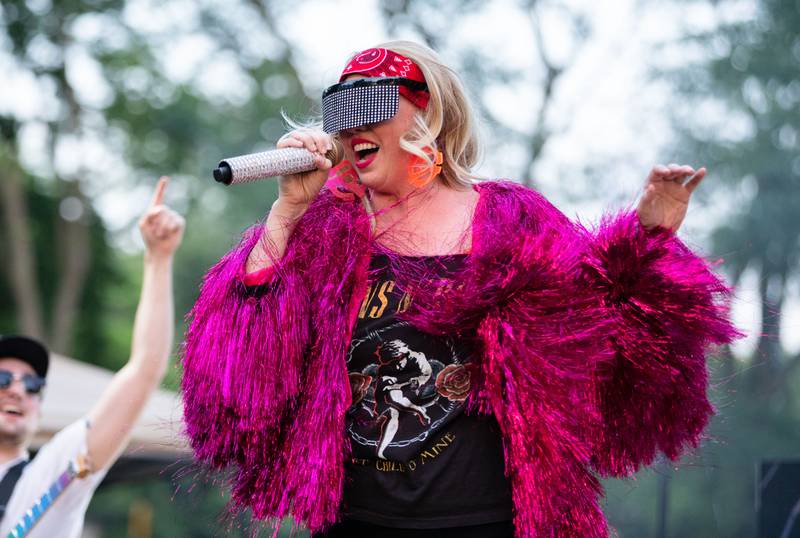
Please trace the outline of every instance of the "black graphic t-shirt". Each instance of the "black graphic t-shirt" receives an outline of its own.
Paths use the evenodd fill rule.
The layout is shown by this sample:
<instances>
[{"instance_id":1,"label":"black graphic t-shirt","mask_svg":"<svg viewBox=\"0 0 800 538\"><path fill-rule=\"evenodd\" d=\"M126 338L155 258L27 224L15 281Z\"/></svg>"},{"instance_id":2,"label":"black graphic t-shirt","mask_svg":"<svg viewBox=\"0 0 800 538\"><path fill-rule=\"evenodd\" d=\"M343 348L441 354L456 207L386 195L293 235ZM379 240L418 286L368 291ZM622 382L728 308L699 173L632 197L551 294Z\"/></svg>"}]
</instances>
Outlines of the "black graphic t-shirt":
<instances>
[{"instance_id":1,"label":"black graphic t-shirt","mask_svg":"<svg viewBox=\"0 0 800 538\"><path fill-rule=\"evenodd\" d=\"M386 255L375 255L371 262L369 286L361 307L347 358L347 364L354 402L346 415L346 426L352 447L352 460L347 464L344 497L344 517L381 525L412 528L432 528L482 524L512 519L511 489L505 473L500 429L494 418L463 413L469 391L476 351L475 341L467 337L452 337L426 334L398 317L414 299L397 286ZM464 263L464 256L417 258L416 263L433 264L429 268L440 272L456 271Z\"/></svg>"}]
</instances>

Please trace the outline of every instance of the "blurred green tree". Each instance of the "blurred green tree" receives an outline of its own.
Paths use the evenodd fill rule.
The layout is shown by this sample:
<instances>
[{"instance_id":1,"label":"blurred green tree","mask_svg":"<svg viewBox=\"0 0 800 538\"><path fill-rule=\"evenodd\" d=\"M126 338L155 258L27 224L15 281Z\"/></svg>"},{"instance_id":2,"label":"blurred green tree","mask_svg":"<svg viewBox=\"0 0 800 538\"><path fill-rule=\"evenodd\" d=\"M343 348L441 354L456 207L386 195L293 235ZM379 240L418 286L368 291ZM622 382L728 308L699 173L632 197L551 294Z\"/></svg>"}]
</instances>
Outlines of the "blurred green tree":
<instances>
[{"instance_id":1,"label":"blurred green tree","mask_svg":"<svg viewBox=\"0 0 800 538\"><path fill-rule=\"evenodd\" d=\"M396 37L410 31L417 35L419 39L439 52L449 51L457 60L457 70L463 77L469 93L474 95L474 103L487 123L492 135L484 141L489 152L500 153L511 144L522 148L522 166L511 176L528 186L534 186L537 165L553 132L551 112L558 86L591 41L592 31L589 12L586 7L560 1L516 0L510 4L521 19L527 22L532 36L530 43L518 40L527 46L534 59L529 73L521 71L515 66L511 67L500 61L495 50L480 42L459 40L454 30L465 22L473 11L487 8L488 4L477 0L402 0L382 0L379 5L389 33ZM525 80L533 83L526 89L534 88L536 107L523 128L515 127L500 119L492 107L487 105L489 91L498 86L525 87ZM562 48L567 42L568 54L559 56L553 53L544 34L548 23L557 20L566 31L560 36Z\"/></svg>"},{"instance_id":2,"label":"blurred green tree","mask_svg":"<svg viewBox=\"0 0 800 538\"><path fill-rule=\"evenodd\" d=\"M0 292L5 307L0 314L0 333L23 332L46 340L52 349L114 370L126 362L142 264L127 234L158 175L174 176L166 199L187 217L188 228L176 265L176 310L184 314L194 302L202 273L235 241L242 229L266 213L276 193L273 185L261 183L228 190L210 180L210 171L221 157L268 148L284 131L281 110L293 115L309 109L309 101L292 62L292 50L275 31L266 2L149 2L137 0L58 1L4 0L0 6L0 59L19 92L12 101L0 103L0 206L4 225L0 241L10 263L4 264ZM218 486L198 489L191 502L170 502L179 481L167 475L136 486L121 484L100 492L86 518L111 535L125 535L131 502L145 497L153 506L155 536L199 536L201 525L207 535L218 534L223 502ZM124 199L128 204L109 210L107 199ZM167 384L174 387L180 372L175 368ZM207 513L206 521L196 517L197 512ZM113 218L103 223L98 214Z\"/></svg>"},{"instance_id":3,"label":"blurred green tree","mask_svg":"<svg viewBox=\"0 0 800 538\"><path fill-rule=\"evenodd\" d=\"M72 0L54 3L4 0L0 14L0 53L17 78L33 83L45 104L33 115L24 113L25 103L4 103L0 114L6 118L1 150L6 179L2 193L9 233L3 239L18 266L5 274L16 320L2 327L3 332L19 331L42 338L56 351L115 368L125 362L127 352L117 345L112 358L97 357L98 343L106 335L101 331L91 334L79 328L81 316L100 319L112 293L95 293L97 311L88 303L96 286L94 268L113 263L95 259L108 253L92 248L90 226L95 204L110 193L137 192L136 185L152 185L157 176L166 173L175 176L168 198L187 216L189 230L178 261L178 310L184 313L193 302L200 276L246 225L265 213L275 195L274 187L258 185L227 191L207 179L219 157L265 148L284 131L279 111L307 110L309 104L290 59L289 47L270 33L270 13L255 2L185 4L164 2L159 9L187 11L169 24L150 25L142 2ZM51 195L63 218L53 230L57 238L55 250L43 249L27 231L33 229L34 210L24 196L26 176L29 184ZM44 128L45 152L38 152L35 171L26 170L17 140L32 127ZM194 64L190 71L170 63L163 50L182 46L200 49L186 54ZM31 268L46 264L54 269L47 279L33 278ZM242 32L242 20L253 26Z\"/></svg>"},{"instance_id":4,"label":"blurred green tree","mask_svg":"<svg viewBox=\"0 0 800 538\"><path fill-rule=\"evenodd\" d=\"M800 279L800 223L798 216L800 187L800 4L792 0L766 0L755 2L677 0L676 4L690 13L691 8L707 9L713 14L714 27L665 46L667 54L682 58L679 68L659 71L677 88L674 124L679 135L674 162L698 162L708 167L712 174L699 193L710 209L729 208L711 234L712 250L726 260L722 266L739 294L752 278L758 283L758 301L751 306L760 310L761 328L757 331L755 349L749 357L736 357L727 349L719 361L712 361L712 394L719 412L709 429L710 439L695 457L681 464L679 473L665 465L638 475L635 496L629 483L608 483L610 521L619 528L621 536L756 536L756 462L766 458L797 458L800 445L800 403L797 396L800 385L800 354L787 354L781 344L783 315L786 311L791 282Z\"/></svg>"},{"instance_id":5,"label":"blurred green tree","mask_svg":"<svg viewBox=\"0 0 800 538\"><path fill-rule=\"evenodd\" d=\"M19 129L26 123L7 116L3 123L2 154L6 180L2 193L8 232L5 237L7 248L17 266L6 274L19 314L16 330L44 339L58 352L71 352L83 301L87 300L86 285L94 267L92 263L92 211L81 181L81 169L66 172L52 168L52 182L49 188L50 196L56 199L61 221L47 233L56 239L51 248L37 253L32 236L34 225L30 222L24 185L25 176L16 154ZM48 161L54 163L56 151L62 141L71 142L83 129L83 109L67 72L66 58L69 54L70 36L64 31L71 18L86 11L86 7L74 2L63 2L53 7L51 17L43 17L23 1L3 2L2 18L3 40L7 45L15 67L48 88L58 106L35 119L46 124ZM37 254L45 256L46 263L54 268L44 285L50 287L47 301L34 278ZM105 2L107 9L118 9L118 2Z\"/></svg>"},{"instance_id":6,"label":"blurred green tree","mask_svg":"<svg viewBox=\"0 0 800 538\"><path fill-rule=\"evenodd\" d=\"M477 41L464 40L457 31L468 25L470 17L485 11L491 5L478 0L381 0L377 5L388 39L411 39L424 43L452 61L452 65L464 79L467 92L473 96L473 102L488 125L492 135L482 142L492 151L513 146L521 146L523 163L517 173L511 175L528 185L533 185L536 165L553 130L550 111L560 80L572 68L592 36L589 9L562 1L514 0L509 6L520 18L528 23L532 36L529 53L534 56L532 70L523 73L515 66L511 67L498 60L496 51ZM515 128L497 117L495 109L487 104L490 90L512 84L523 84L532 79L535 90L537 106L524 129ZM291 19L285 3L251 0L251 4L257 7L277 37L281 36L280 23ZM560 38L569 42L567 56L554 54L548 46L544 31L546 25L545 18L549 22L557 20L566 31ZM289 39L281 37L283 43L291 50Z\"/></svg>"},{"instance_id":7,"label":"blurred green tree","mask_svg":"<svg viewBox=\"0 0 800 538\"><path fill-rule=\"evenodd\" d=\"M0 115L5 118L0 145L0 180L4 225L0 240L11 261L4 268L0 299L15 308L0 312L0 332L21 331L45 338L57 350L115 369L126 360L139 277L139 259L109 245L130 247L125 223L105 224L96 216L104 198L126 196L132 208L160 173L174 175L167 199L188 217L187 233L176 264L177 311L184 312L193 304L201 275L227 249L246 225L265 213L275 195L274 184L257 184L229 189L211 183L208 173L220 157L267 148L283 131L279 109L299 117L312 103L299 79L293 47L281 33L280 16L290 2L248 0L151 3L143 0L3 0L0 12L0 59L38 87L45 105L33 116L8 103L0 103ZM798 224L793 212L800 172L797 143L800 108L798 5L790 0L767 0L757 5L757 16L721 27L695 40L715 56L672 75L694 115L676 122L686 126L684 152L705 163L728 182L716 194L728 192L739 208L714 235L716 251L725 255L736 283L749 270L759 274L763 328L754 358L741 362L725 359L716 375L722 386L716 391L722 419L713 425L716 440L670 482L670 533L688 536L753 535L751 475L755 456L790 454L799 444L796 423L798 402L793 396L800 356L785 357L778 341L788 282L797 277ZM529 179L552 131L547 113L563 76L592 33L585 13L570 3L523 0L513 3L522 16L530 17L537 72L523 74L540 88L538 105L524 133L502 123L484 103L487 86L517 82L522 75L486 60L493 54L478 44L449 43L451 31L480 1L381 1L379 5L390 34L398 36L410 31L441 50L451 49L494 134L489 144L520 144L525 152L519 177ZM151 498L155 536L201 536L222 505L218 488L200 489L192 501L169 501L176 484L167 478L131 488L115 485L96 498L89 516L116 535L124 534L131 500ZM641 474L635 496L626 483L610 483L609 515L623 536L652 536L659 480L672 475L667 467ZM571 57L557 59L544 47L543 16L557 12L570 30ZM40 162L33 167L18 143L36 129L43 130ZM694 114L722 103L727 111L723 124L703 125ZM731 1L711 1L721 16ZM209 514L208 520L192 516L192 510Z\"/></svg>"},{"instance_id":8,"label":"blurred green tree","mask_svg":"<svg viewBox=\"0 0 800 538\"><path fill-rule=\"evenodd\" d=\"M64 285L59 263L72 238L64 229L76 202L75 198L61 198L20 167L13 152L8 150L14 148L12 120L0 117L4 134L0 140L0 166L4 171L1 189L0 220L4 224L0 237L0 243L7 254L8 263L3 265L0 283L0 297L4 305L16 304L17 308L4 308L0 314L0 333L21 332L43 337L45 312L55 313L59 289ZM125 283L125 277L117 265L117 257L108 239L106 228L97 214L89 207L77 206L81 212L80 219L85 222L87 236L85 248L92 256L86 260L85 277L92 284L82 289L80 299L81 307L75 314L71 329L74 335L74 350L88 362L103 364L103 357L113 356L120 348L120 339L114 330L115 314L104 316L100 313L109 310L108 295ZM130 312L126 311L122 314L129 320ZM129 341L129 326L124 339Z\"/></svg>"},{"instance_id":9,"label":"blurred green tree","mask_svg":"<svg viewBox=\"0 0 800 538\"><path fill-rule=\"evenodd\" d=\"M800 354L786 356L781 346L781 324L791 280L800 276L800 221L797 217L797 201L800 194L800 25L800 6L792 0L766 0L752 5L754 13L746 19L722 25L711 34L699 36L693 41L704 46L712 58L691 64L677 73L678 88L689 105L677 120L684 142L683 151L706 163L721 180L716 194L735 204L735 208L716 229L713 235L714 250L725 256L725 268L737 286L748 269L756 273L760 298L761 327L747 377L747 389L774 399L785 399L790 396L787 382L800 366ZM720 21L732 2L714 2ZM722 107L721 121L712 120L715 105Z\"/></svg>"}]
</instances>

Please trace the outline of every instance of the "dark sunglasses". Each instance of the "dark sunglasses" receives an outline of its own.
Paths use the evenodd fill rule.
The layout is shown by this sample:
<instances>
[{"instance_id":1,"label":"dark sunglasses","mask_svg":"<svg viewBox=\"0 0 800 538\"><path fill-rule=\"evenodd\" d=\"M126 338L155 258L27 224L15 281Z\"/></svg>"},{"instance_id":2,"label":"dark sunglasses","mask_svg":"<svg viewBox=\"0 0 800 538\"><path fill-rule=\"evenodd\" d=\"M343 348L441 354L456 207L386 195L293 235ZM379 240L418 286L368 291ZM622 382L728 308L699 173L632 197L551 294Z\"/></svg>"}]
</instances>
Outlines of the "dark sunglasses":
<instances>
[{"instance_id":1,"label":"dark sunglasses","mask_svg":"<svg viewBox=\"0 0 800 538\"><path fill-rule=\"evenodd\" d=\"M31 374L19 375L7 370L0 370L0 389L8 389L15 380L21 380L25 389L28 394L39 394L45 386L46 382L44 378Z\"/></svg>"}]
</instances>

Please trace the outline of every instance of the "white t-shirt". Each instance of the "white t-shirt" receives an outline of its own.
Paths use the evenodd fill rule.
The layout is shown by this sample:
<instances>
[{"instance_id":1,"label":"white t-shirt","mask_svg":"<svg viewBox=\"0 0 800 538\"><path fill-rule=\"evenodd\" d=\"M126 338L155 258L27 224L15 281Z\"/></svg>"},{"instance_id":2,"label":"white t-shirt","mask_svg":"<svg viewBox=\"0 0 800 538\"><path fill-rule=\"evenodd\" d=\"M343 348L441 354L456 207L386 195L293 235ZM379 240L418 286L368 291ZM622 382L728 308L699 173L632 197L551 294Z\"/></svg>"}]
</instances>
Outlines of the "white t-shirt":
<instances>
[{"instance_id":1,"label":"white t-shirt","mask_svg":"<svg viewBox=\"0 0 800 538\"><path fill-rule=\"evenodd\" d=\"M62 430L43 446L31 463L25 467L16 485L7 505L5 515L0 523L0 537L5 537L67 468L69 462L87 454L86 436L89 425L87 419L80 419ZM84 478L75 478L66 488L35 525L27 536L31 538L80 538L82 529L85 513L94 491L106 474L107 468L92 473ZM4 477L9 468L25 458L20 458L0 466L0 481Z\"/></svg>"}]
</instances>

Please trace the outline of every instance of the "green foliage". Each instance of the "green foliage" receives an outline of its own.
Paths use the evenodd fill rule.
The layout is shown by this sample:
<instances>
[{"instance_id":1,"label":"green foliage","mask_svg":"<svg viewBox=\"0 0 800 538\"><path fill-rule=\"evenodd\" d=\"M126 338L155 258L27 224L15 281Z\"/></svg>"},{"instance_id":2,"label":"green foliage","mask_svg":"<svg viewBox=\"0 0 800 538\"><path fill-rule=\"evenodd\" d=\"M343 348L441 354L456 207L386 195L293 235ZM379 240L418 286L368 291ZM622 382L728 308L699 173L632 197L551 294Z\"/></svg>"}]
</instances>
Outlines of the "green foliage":
<instances>
[{"instance_id":1,"label":"green foliage","mask_svg":"<svg viewBox=\"0 0 800 538\"><path fill-rule=\"evenodd\" d=\"M118 293L123 289L130 293L130 283L119 269L103 223L89 207L89 225L91 258L88 275L88 285L84 288L81 302L83 307L78 314L75 325L75 354L88 362L116 370L122 364L119 359L127 357L129 346L129 334L120 336L116 331L110 330L120 315L124 316L130 325L130 303L121 313ZM59 212L59 198L38 187L31 176L24 181L26 200L30 215L30 230L36 262L36 277L42 296L42 306L45 313L52 311L61 275L58 266L54 261L60 243L59 229L63 222ZM0 334L21 333L14 309L7 308L0 311ZM13 305L13 301L8 277L0 280L0 297L5 305ZM0 245L8 253L8 238L2 235ZM5 218L0 207L0 220ZM6 272L9 268L6 263L2 269Z\"/></svg>"},{"instance_id":2,"label":"green foliage","mask_svg":"<svg viewBox=\"0 0 800 538\"><path fill-rule=\"evenodd\" d=\"M143 184L153 184L162 173L174 176L165 199L187 218L187 232L174 266L178 341L183 333L182 317L195 301L202 275L238 238L243 230L265 214L276 196L274 184L263 183L228 189L213 182L210 172L221 158L268 148L284 131L281 110L296 117L310 105L287 54L274 50L253 51L248 36L271 34L265 11L259 11L251 1L183 4L180 9L197 10L198 16L175 24L179 34L132 27L122 13L131 6L124 0L68 0L53 2L3 1L0 13L0 53L53 97L54 106L37 111L37 117L21 116L3 124L13 126L3 137L13 141L34 120L43 121L52 164L60 140L87 136L103 142L105 151L118 156L114 166L124 171L122 177L101 171L81 179L78 189L92 203L113 190L122 194ZM92 207L90 211L90 267L73 330L74 342L70 355L117 371L128 359L133 319L141 282L141 254L125 254L111 245L125 242L131 226L110 235ZM226 502L217 486L181 482L179 495L172 480L163 477L139 483L122 483L99 491L87 518L100 524L104 536L126 536L129 506L135 499L147 499L154 508L154 536L247 535L246 517L228 528L218 522ZM27 176L25 184L42 310L47 314L52 308L59 283L59 206L68 189L74 187L54 165L52 175ZM203 63L196 74L179 79L164 64L164 46L186 36L203 36L211 41L209 59L222 57L231 68L221 73ZM91 101L81 91L68 50L79 51L97 70L108 97ZM17 331L16 311L7 307L0 312L0 332ZM5 306L14 304L7 277L0 282L0 298ZM179 367L170 368L165 386L178 388ZM101 32L80 33L83 24L100 23ZM255 34L242 33L238 25L246 17ZM221 77L213 92L203 83ZM225 81L232 71L239 72L233 81Z\"/></svg>"},{"instance_id":3,"label":"green foliage","mask_svg":"<svg viewBox=\"0 0 800 538\"><path fill-rule=\"evenodd\" d=\"M95 495L87 513L87 523L102 528L103 536L128 536L132 517L132 507L143 504L148 507L151 514L151 535L155 537L184 538L211 538L219 536L228 536L234 538L256 536L272 536L272 527L251 520L248 514L232 514L228 507L229 498L218 482L201 479L193 467L178 470L173 466L162 471L161 476L102 486ZM309 538L309 533L305 531L293 532L291 519L282 523L278 538Z\"/></svg>"},{"instance_id":4,"label":"green foliage","mask_svg":"<svg viewBox=\"0 0 800 538\"><path fill-rule=\"evenodd\" d=\"M20 0L3 2L0 25L10 46L8 53L43 86L55 88L59 106L45 114L52 144L76 130L97 133L130 171L123 184L103 184L101 193L153 182L163 173L175 176L166 198L187 218L188 230L176 264L177 311L184 314L194 302L201 275L247 227L266 213L276 194L274 186L264 184L228 189L213 183L210 172L222 157L268 148L284 131L281 110L294 115L310 106L286 54L256 56L240 54L248 43L229 13L250 17L268 33L267 25L247 2L213 5L197 4L196 27L184 26L181 35L155 35L130 26L121 16L126 1L65 1L46 6ZM81 305L82 319L73 326L77 344L70 352L78 358L117 368L126 360L139 278L126 259L114 259L101 228L92 231L92 269ZM241 72L229 94L211 94L201 86L204 79L219 76L212 68L180 82L165 67L162 54L166 42L195 33L211 37L214 54L221 54ZM60 200L62 178L57 174L36 180L52 194L49 205L39 198L30 201L37 257L43 263L38 280L42 288L42 310L49 311L56 296L58 261L50 255L52 230L42 230L51 224ZM84 103L66 76L70 64L63 47L66 42L83 49L99 68L111 98L103 103ZM85 37L75 32L86 21L100 21L107 30ZM14 311L4 311L4 331L13 326ZM49 57L40 53L44 43L58 54ZM114 299L104 310L102 294ZM23 128L28 120L19 120L15 131ZM93 227L103 226L94 216ZM96 345L86 344L97 337Z\"/></svg>"},{"instance_id":5,"label":"green foliage","mask_svg":"<svg viewBox=\"0 0 800 538\"><path fill-rule=\"evenodd\" d=\"M708 431L709 439L696 454L672 470L663 467L639 473L635 483L609 483L609 518L622 537L655 536L656 509L658 484L668 477L668 505L667 536L715 537L756 535L755 488L757 462L767 458L797 459L800 442L798 394L798 356L787 358L780 345L780 319L786 303L788 281L800 277L800 221L797 217L800 192L800 4L793 0L769 0L755 3L756 15L692 39L691 45L701 45L705 58L666 74L679 90L684 107L677 106L676 124L681 136L678 159L705 164L714 174L701 188L715 205L728 204L733 208L712 234L714 251L725 258L724 270L739 284L745 269L758 273L762 327L757 349L751 357L735 358L728 353L711 364L716 368L711 390L719 412ZM714 2L721 21L732 2Z\"/></svg>"},{"instance_id":6,"label":"green foliage","mask_svg":"<svg viewBox=\"0 0 800 538\"><path fill-rule=\"evenodd\" d=\"M45 122L52 147L62 137L90 133L102 140L125 172L117 184L95 180L87 198L112 189L124 193L167 173L174 177L166 199L187 217L187 231L175 264L176 311L183 316L195 301L202 274L237 240L243 230L266 213L277 193L272 182L229 188L213 183L209 173L220 158L268 148L284 131L280 110L296 117L312 103L304 93L289 54L278 44L254 54L247 38L260 33L272 37L265 2L190 2L199 15L181 27L182 36L154 33L130 26L122 15L129 3L124 0L63 0L44 2L3 0L0 22L0 51L55 96L56 105L40 112L36 119ZM711 58L670 74L692 114L678 121L684 128L681 152L706 165L722 180L718 193L731 195L738 206L713 234L715 251L725 256L727 269L737 280L748 267L772 290L765 303L767 341L776 342L787 280L798 277L800 222L796 217L800 180L800 5L794 0L764 0L758 4L758 17L725 26L696 40ZM711 428L712 441L675 471L663 466L639 474L635 481L609 481L608 516L623 537L654 536L658 489L669 477L669 536L746 536L754 534L753 487L755 463L759 458L797 455L800 410L798 372L774 345L762 347L752 360L737 362L726 356L716 380L719 414ZM122 254L114 243L123 243L129 228L109 234L94 210L90 211L91 266L74 329L74 356L116 370L127 360L134 312L141 282L141 255ZM227 502L218 485L201 483L193 476L174 480L167 471L158 478L103 487L94 498L88 516L108 536L126 536L131 502L144 499L153 507L154 536L247 536L246 516L227 525L219 522ZM48 178L28 172L24 181L44 312L52 308L58 282L59 207L66 183L57 170ZM379 7L390 28L412 30L432 42L445 38L454 18L480 2L380 2ZM164 64L164 46L186 35L202 35L212 43L210 55L223 55L241 75L227 82L227 91L210 92L203 83L227 75L209 68L179 80ZM80 47L97 67L110 95L104 102L83 102L70 83L67 46ZM473 91L491 81L514 82L518 74L477 61L480 43L464 47L464 76ZM107 32L84 38L74 30L88 19L100 20ZM0 311L0 332L16 332L16 313L8 307ZM725 109L724 122L708 123L704 113L710 102ZM14 303L7 277L0 282L0 300L5 306ZM176 389L181 371L172 367L165 385ZM765 357L777 364L775 368L752 367ZM32 118L19 118L15 136ZM243 32L237 23L246 19L251 26ZM506 129L497 140L517 136ZM715 179L706 182L703 191L712 189ZM179 340L184 324L177 319ZM753 381L766 370L769 378Z\"/></svg>"},{"instance_id":7,"label":"green foliage","mask_svg":"<svg viewBox=\"0 0 800 538\"><path fill-rule=\"evenodd\" d=\"M756 17L724 25L716 33L698 40L709 47L711 58L677 73L683 80L682 91L687 100L701 111L711 95L725 109L725 123L710 129L701 123L707 119L692 112L693 119L684 131L684 152L693 153L715 170L722 180L717 196L737 205L713 233L714 249L726 257L726 265L736 284L748 268L758 274L762 322L757 349L750 362L760 367L741 372L742 387L765 395L768 399L785 398L790 380L800 364L800 355L786 358L780 345L781 317L787 298L790 280L800 277L800 222L797 218L797 202L800 192L800 36L800 5L792 0L772 0L758 3ZM724 1L719 7L721 13L726 6Z\"/></svg>"},{"instance_id":8,"label":"green foliage","mask_svg":"<svg viewBox=\"0 0 800 538\"><path fill-rule=\"evenodd\" d=\"M247 535L233 528L229 529L222 522L226 500L221 496L217 487L209 487L203 484L184 487L174 484L167 476L159 478L128 482L102 487L94 496L88 512L87 521L102 527L104 536L127 536L131 508L137 502L144 502L152 511L152 536L182 538L226 535L235 537Z\"/></svg>"},{"instance_id":9,"label":"green foliage","mask_svg":"<svg viewBox=\"0 0 800 538\"><path fill-rule=\"evenodd\" d=\"M739 188L745 191L735 199L742 205L713 233L716 250L725 254L727 266L737 280L747 266L756 269L764 280L779 279L782 283L776 295L783 297L785 281L798 273L800 258L800 222L796 217L796 201L800 191L800 50L800 6L794 0L771 0L758 3L757 18L723 26L714 34L700 38L700 43L709 47L711 59L691 66L674 74L681 81L680 88L692 106L691 121L684 125L684 152L704 162L726 183L724 189ZM704 125L708 118L698 113L711 96L725 107L725 121L721 124ZM778 327L768 327L765 332L774 334ZM720 13L724 12L726 1L719 5Z\"/></svg>"},{"instance_id":10,"label":"green foliage","mask_svg":"<svg viewBox=\"0 0 800 538\"><path fill-rule=\"evenodd\" d=\"M606 511L611 525L618 530L621 538L647 536L656 536L657 495L659 480L668 479L667 536L715 537L756 536L755 487L757 462L763 459L796 459L800 440L800 432L797 428L797 410L790 411L763 404L761 400L735 390L735 382L719 372L713 381L715 402L718 412L707 432L707 439L699 450L675 465L660 464L637 474L634 480L606 480L607 497ZM798 389L796 380L792 385L793 390Z\"/></svg>"}]
</instances>

